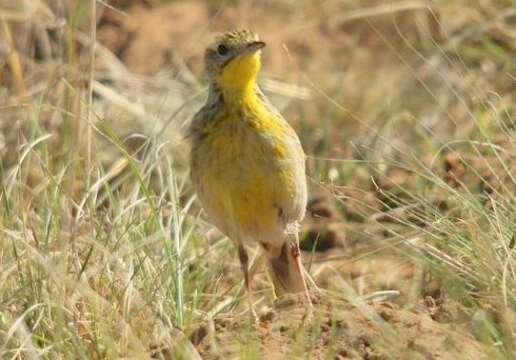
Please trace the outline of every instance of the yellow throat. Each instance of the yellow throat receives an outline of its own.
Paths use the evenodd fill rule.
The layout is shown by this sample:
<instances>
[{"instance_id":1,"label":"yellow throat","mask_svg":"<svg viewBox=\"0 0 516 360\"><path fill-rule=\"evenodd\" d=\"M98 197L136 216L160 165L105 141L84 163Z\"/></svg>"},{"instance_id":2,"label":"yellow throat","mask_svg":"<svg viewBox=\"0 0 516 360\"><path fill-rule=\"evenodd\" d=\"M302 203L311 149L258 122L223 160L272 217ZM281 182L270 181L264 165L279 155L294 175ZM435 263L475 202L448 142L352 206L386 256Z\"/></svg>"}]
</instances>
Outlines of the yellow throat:
<instances>
[{"instance_id":1,"label":"yellow throat","mask_svg":"<svg viewBox=\"0 0 516 360\"><path fill-rule=\"evenodd\" d=\"M238 56L225 65L217 79L217 83L224 95L229 98L244 98L254 93L254 87L256 82L256 78L261 66L260 56L259 52L252 52L254 53L245 54Z\"/></svg>"}]
</instances>

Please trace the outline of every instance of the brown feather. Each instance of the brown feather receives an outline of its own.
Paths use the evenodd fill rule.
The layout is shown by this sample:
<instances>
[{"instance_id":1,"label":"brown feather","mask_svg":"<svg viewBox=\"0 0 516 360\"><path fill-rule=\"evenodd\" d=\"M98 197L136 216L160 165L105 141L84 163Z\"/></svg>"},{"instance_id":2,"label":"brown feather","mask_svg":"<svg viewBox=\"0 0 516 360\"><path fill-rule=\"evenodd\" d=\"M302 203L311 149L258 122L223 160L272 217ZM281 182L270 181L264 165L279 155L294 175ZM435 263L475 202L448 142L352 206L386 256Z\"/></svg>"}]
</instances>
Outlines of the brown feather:
<instances>
[{"instance_id":1,"label":"brown feather","mask_svg":"<svg viewBox=\"0 0 516 360\"><path fill-rule=\"evenodd\" d=\"M268 264L270 273L274 286L276 295L280 296L287 293L296 293L304 291L304 286L303 279L297 268L296 260L292 255L291 246L287 240L282 247L279 256L275 258L268 258Z\"/></svg>"}]
</instances>

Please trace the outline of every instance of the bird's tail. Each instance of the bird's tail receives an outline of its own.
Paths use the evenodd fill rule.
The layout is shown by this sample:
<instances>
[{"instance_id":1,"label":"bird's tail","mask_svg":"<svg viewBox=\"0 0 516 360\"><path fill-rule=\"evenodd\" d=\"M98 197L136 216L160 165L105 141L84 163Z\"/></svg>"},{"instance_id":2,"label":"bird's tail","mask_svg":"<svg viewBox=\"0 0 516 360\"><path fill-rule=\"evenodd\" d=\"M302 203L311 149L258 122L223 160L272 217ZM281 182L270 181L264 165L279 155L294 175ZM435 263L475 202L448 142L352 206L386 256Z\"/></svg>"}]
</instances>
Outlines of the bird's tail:
<instances>
[{"instance_id":1,"label":"bird's tail","mask_svg":"<svg viewBox=\"0 0 516 360\"><path fill-rule=\"evenodd\" d=\"M268 261L269 272L271 276L274 285L276 296L280 296L287 293L296 293L305 291L306 287L305 283L299 250L297 243L291 245L288 241L284 243L278 256L273 258L269 258Z\"/></svg>"}]
</instances>

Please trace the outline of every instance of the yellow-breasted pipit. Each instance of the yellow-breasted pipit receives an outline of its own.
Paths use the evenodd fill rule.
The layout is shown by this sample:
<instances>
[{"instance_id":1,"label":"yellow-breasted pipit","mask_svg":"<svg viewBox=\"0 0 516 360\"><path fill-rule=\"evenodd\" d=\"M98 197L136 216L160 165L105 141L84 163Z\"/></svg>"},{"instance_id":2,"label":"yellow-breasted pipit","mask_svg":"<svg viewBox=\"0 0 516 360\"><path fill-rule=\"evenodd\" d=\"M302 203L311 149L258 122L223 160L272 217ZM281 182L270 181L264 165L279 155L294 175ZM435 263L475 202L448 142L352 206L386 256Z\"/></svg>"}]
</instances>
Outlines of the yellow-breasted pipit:
<instances>
[{"instance_id":1,"label":"yellow-breasted pipit","mask_svg":"<svg viewBox=\"0 0 516 360\"><path fill-rule=\"evenodd\" d=\"M310 308L311 303L303 273L299 247L298 232L299 222L304 218L307 199L307 189L305 171L305 156L298 137L293 129L272 105L257 86L256 79L261 66L260 51L265 45L255 34L247 30L229 32L217 37L212 45L207 48L205 54L205 65L209 83L209 95L206 103L193 118L189 131L191 142L191 178L198 197L209 220L221 231L236 242L246 287L251 313L255 316L250 288L249 263L244 242L258 242L264 251L276 294L304 292Z\"/></svg>"}]
</instances>

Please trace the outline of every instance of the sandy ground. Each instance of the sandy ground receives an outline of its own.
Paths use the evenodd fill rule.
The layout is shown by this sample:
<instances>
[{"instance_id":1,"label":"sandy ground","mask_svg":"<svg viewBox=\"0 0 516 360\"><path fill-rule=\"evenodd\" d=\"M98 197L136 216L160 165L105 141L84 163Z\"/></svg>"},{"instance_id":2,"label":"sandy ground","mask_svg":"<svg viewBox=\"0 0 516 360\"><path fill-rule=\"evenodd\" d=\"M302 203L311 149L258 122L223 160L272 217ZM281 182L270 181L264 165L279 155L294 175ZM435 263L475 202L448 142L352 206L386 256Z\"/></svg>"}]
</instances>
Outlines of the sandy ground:
<instances>
[{"instance_id":1,"label":"sandy ground","mask_svg":"<svg viewBox=\"0 0 516 360\"><path fill-rule=\"evenodd\" d=\"M438 321L436 314L444 310L436 308L433 302L422 302L412 309L403 309L390 302L369 302L354 306L342 301L328 301L329 297L325 296L316 301L317 314L312 318L306 318L305 308L297 305L301 299L282 299L276 302L273 307L263 312L259 325L252 325L247 317L217 319L214 324L214 334L202 327L195 332L191 339L203 357L209 359L236 358L243 353L255 353L267 359L283 359L287 357L350 359L375 359L392 358L415 359L482 359L481 345L468 332L468 324L454 322Z\"/></svg>"}]
</instances>

